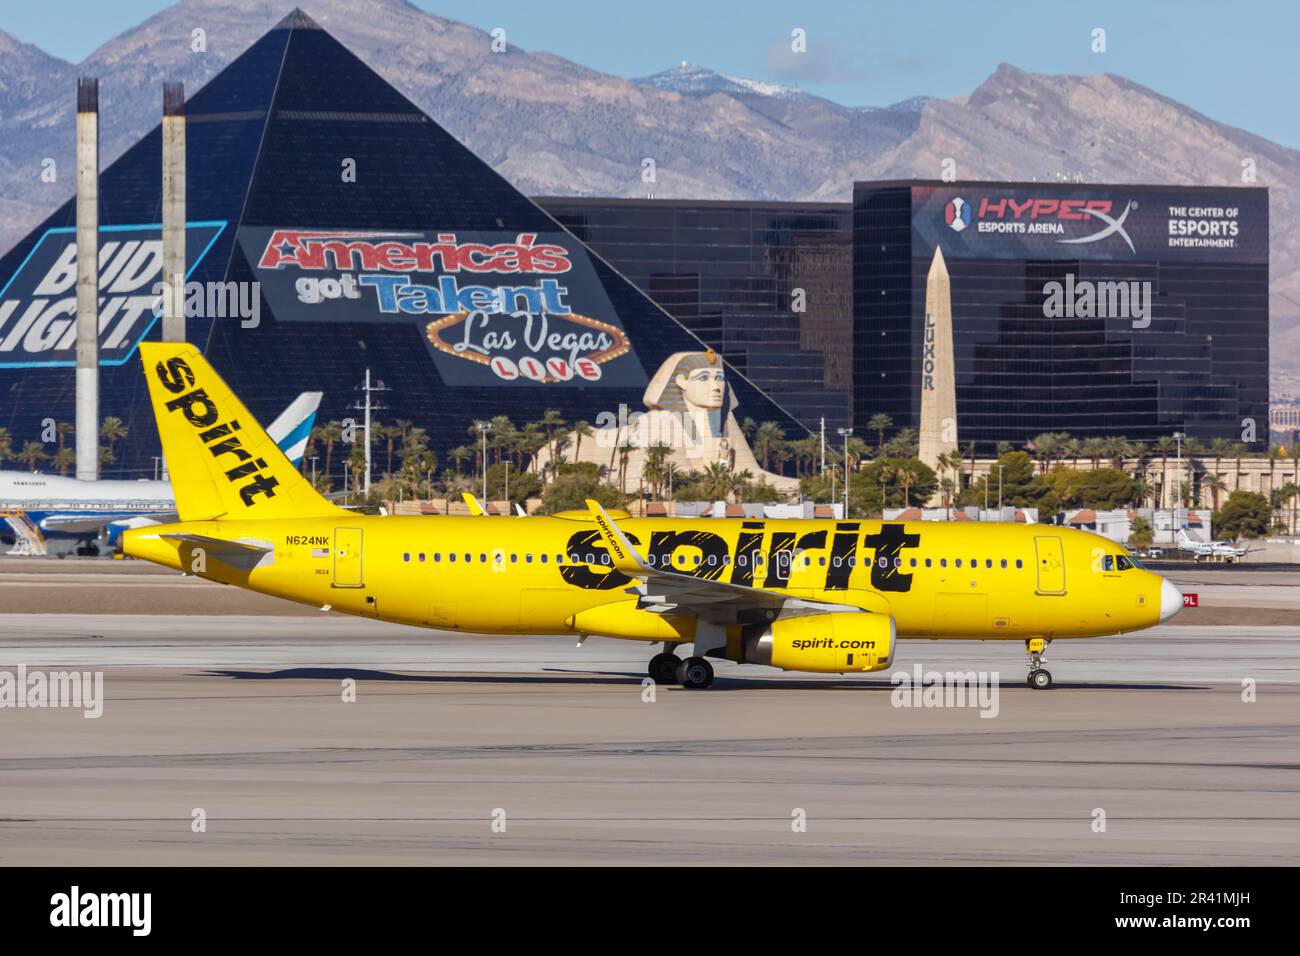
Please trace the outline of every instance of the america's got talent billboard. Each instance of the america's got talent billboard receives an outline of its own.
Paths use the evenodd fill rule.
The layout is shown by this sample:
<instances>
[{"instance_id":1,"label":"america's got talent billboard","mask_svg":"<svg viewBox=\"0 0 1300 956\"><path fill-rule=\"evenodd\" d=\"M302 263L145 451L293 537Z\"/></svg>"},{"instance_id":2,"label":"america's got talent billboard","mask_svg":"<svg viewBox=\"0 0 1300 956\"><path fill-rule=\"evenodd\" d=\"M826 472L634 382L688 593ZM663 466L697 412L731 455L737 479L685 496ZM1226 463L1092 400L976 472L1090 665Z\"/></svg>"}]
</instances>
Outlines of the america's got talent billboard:
<instances>
[{"instance_id":1,"label":"america's got talent billboard","mask_svg":"<svg viewBox=\"0 0 1300 956\"><path fill-rule=\"evenodd\" d=\"M239 242L277 322L401 322L415 325L443 381L450 385L564 385L645 387L647 377L585 249L564 232L358 230L285 227L245 227L240 230Z\"/></svg>"}]
</instances>

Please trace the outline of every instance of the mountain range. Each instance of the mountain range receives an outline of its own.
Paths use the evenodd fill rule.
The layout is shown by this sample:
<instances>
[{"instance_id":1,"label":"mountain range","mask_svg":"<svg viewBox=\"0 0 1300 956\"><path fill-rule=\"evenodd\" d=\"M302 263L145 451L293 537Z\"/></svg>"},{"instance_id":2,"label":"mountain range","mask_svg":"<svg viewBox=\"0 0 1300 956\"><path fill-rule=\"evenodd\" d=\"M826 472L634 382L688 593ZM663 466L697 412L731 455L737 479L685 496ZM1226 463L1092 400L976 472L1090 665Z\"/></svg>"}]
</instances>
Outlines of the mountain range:
<instances>
[{"instance_id":1,"label":"mountain range","mask_svg":"<svg viewBox=\"0 0 1300 956\"><path fill-rule=\"evenodd\" d=\"M845 106L788 86L731 76L687 63L640 79L617 78L548 53L523 50L508 41L504 52L494 52L487 32L422 10L402 0L373 0L359 17L355 0L306 0L306 12L513 183L529 194L849 201L853 180L940 177L946 157L955 159L957 178L1240 186L1243 160L1254 159L1258 184L1270 187L1272 356L1275 390L1300 391L1300 236L1291 228L1300 194L1300 152L1222 123L1118 75L1042 75L1003 64L967 96L942 99L919 96L888 106ZM78 74L101 78L101 155L105 166L160 120L162 81L181 80L191 94L293 8L295 0L181 0L101 46L75 65L0 32L0 250L4 251L72 193L74 89ZM642 162L655 159L656 182L642 182ZM43 160L55 160L56 181L42 181Z\"/></svg>"}]
</instances>

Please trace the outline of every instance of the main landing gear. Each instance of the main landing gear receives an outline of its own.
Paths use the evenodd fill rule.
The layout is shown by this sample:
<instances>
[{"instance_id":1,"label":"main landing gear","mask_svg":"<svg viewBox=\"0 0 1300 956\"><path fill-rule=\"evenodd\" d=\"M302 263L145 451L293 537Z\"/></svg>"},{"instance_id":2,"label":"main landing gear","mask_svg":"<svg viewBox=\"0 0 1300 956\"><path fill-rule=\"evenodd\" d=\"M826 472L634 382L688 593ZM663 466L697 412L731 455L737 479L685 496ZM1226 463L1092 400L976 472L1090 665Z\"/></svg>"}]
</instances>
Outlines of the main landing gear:
<instances>
[{"instance_id":1,"label":"main landing gear","mask_svg":"<svg viewBox=\"0 0 1300 956\"><path fill-rule=\"evenodd\" d=\"M1042 654L1050 640L1039 638L1033 638L1025 641L1026 653L1030 655L1029 668L1027 679L1028 686L1035 689L1050 689L1053 685L1053 678L1049 671L1042 667Z\"/></svg>"},{"instance_id":2,"label":"main landing gear","mask_svg":"<svg viewBox=\"0 0 1300 956\"><path fill-rule=\"evenodd\" d=\"M694 657L679 659L672 651L668 650L653 657L649 663L648 674L656 684L671 684L676 683L687 689L702 689L710 686L714 677L713 667L705 657Z\"/></svg>"},{"instance_id":3,"label":"main landing gear","mask_svg":"<svg viewBox=\"0 0 1300 956\"><path fill-rule=\"evenodd\" d=\"M681 661L672 651L668 650L653 657L649 663L648 670L649 677L657 684L669 684L677 682L677 670Z\"/></svg>"}]
</instances>

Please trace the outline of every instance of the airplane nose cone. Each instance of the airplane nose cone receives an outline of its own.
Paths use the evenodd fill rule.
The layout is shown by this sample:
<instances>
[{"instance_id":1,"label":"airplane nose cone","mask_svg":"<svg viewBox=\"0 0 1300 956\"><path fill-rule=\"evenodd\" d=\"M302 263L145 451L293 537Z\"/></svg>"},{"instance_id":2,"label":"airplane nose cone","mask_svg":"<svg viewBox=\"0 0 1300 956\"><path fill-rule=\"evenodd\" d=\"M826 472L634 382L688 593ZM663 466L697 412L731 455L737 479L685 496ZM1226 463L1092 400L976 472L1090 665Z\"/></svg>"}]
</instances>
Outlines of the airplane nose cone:
<instances>
[{"instance_id":1,"label":"airplane nose cone","mask_svg":"<svg viewBox=\"0 0 1300 956\"><path fill-rule=\"evenodd\" d=\"M1159 618L1160 622L1165 622L1183 609L1183 593L1169 580L1163 578L1160 595L1160 613Z\"/></svg>"}]
</instances>

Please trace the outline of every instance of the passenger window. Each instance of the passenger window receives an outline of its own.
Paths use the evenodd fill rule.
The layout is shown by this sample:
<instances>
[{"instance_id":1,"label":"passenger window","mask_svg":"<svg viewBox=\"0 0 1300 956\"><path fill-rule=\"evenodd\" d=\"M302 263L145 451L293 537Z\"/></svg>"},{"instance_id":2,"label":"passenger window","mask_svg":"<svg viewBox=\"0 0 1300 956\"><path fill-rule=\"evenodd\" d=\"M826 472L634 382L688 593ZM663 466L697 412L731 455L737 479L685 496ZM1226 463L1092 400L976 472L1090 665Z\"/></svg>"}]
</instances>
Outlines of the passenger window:
<instances>
[{"instance_id":1,"label":"passenger window","mask_svg":"<svg viewBox=\"0 0 1300 956\"><path fill-rule=\"evenodd\" d=\"M989 569L993 568L993 563L992 559L986 559L985 563L985 567Z\"/></svg>"},{"instance_id":2,"label":"passenger window","mask_svg":"<svg viewBox=\"0 0 1300 956\"><path fill-rule=\"evenodd\" d=\"M426 554L422 552L418 554L418 559L420 563L425 562L426 558Z\"/></svg>"},{"instance_id":3,"label":"passenger window","mask_svg":"<svg viewBox=\"0 0 1300 956\"><path fill-rule=\"evenodd\" d=\"M910 567L915 568L918 563L916 558L910 558Z\"/></svg>"},{"instance_id":4,"label":"passenger window","mask_svg":"<svg viewBox=\"0 0 1300 956\"><path fill-rule=\"evenodd\" d=\"M924 562L925 568L932 568L932 558L927 557Z\"/></svg>"},{"instance_id":5,"label":"passenger window","mask_svg":"<svg viewBox=\"0 0 1300 956\"><path fill-rule=\"evenodd\" d=\"M1021 559L1016 559L1015 564L1015 568L1019 569L1023 567Z\"/></svg>"},{"instance_id":6,"label":"passenger window","mask_svg":"<svg viewBox=\"0 0 1300 956\"><path fill-rule=\"evenodd\" d=\"M962 567L962 559L955 559L955 567L959 568Z\"/></svg>"},{"instance_id":7,"label":"passenger window","mask_svg":"<svg viewBox=\"0 0 1300 956\"><path fill-rule=\"evenodd\" d=\"M513 563L517 563L517 554L512 553L510 556L510 562Z\"/></svg>"},{"instance_id":8,"label":"passenger window","mask_svg":"<svg viewBox=\"0 0 1300 956\"><path fill-rule=\"evenodd\" d=\"M525 563L531 564L533 556L530 552L525 555Z\"/></svg>"},{"instance_id":9,"label":"passenger window","mask_svg":"<svg viewBox=\"0 0 1300 956\"><path fill-rule=\"evenodd\" d=\"M1001 559L1000 566L1002 569L1006 569L1008 567L1008 563L1007 559Z\"/></svg>"},{"instance_id":10,"label":"passenger window","mask_svg":"<svg viewBox=\"0 0 1300 956\"><path fill-rule=\"evenodd\" d=\"M827 566L827 560L824 555L819 557L819 565L823 567Z\"/></svg>"},{"instance_id":11,"label":"passenger window","mask_svg":"<svg viewBox=\"0 0 1300 956\"><path fill-rule=\"evenodd\" d=\"M941 568L947 568L947 562L946 558L939 559L939 564Z\"/></svg>"},{"instance_id":12,"label":"passenger window","mask_svg":"<svg viewBox=\"0 0 1300 956\"><path fill-rule=\"evenodd\" d=\"M548 563L548 554L543 552L539 555L540 559L540 562L544 564Z\"/></svg>"},{"instance_id":13,"label":"passenger window","mask_svg":"<svg viewBox=\"0 0 1300 956\"><path fill-rule=\"evenodd\" d=\"M410 554L408 553L404 553L403 556L403 561L407 563L409 563L410 559Z\"/></svg>"},{"instance_id":14,"label":"passenger window","mask_svg":"<svg viewBox=\"0 0 1300 956\"><path fill-rule=\"evenodd\" d=\"M472 554L466 553L464 556L465 563L472 563Z\"/></svg>"},{"instance_id":15,"label":"passenger window","mask_svg":"<svg viewBox=\"0 0 1300 956\"><path fill-rule=\"evenodd\" d=\"M433 559L434 563L440 563L441 557L440 553L433 553Z\"/></svg>"},{"instance_id":16,"label":"passenger window","mask_svg":"<svg viewBox=\"0 0 1300 956\"><path fill-rule=\"evenodd\" d=\"M454 563L456 560L456 553L449 553L449 562Z\"/></svg>"}]
</instances>

